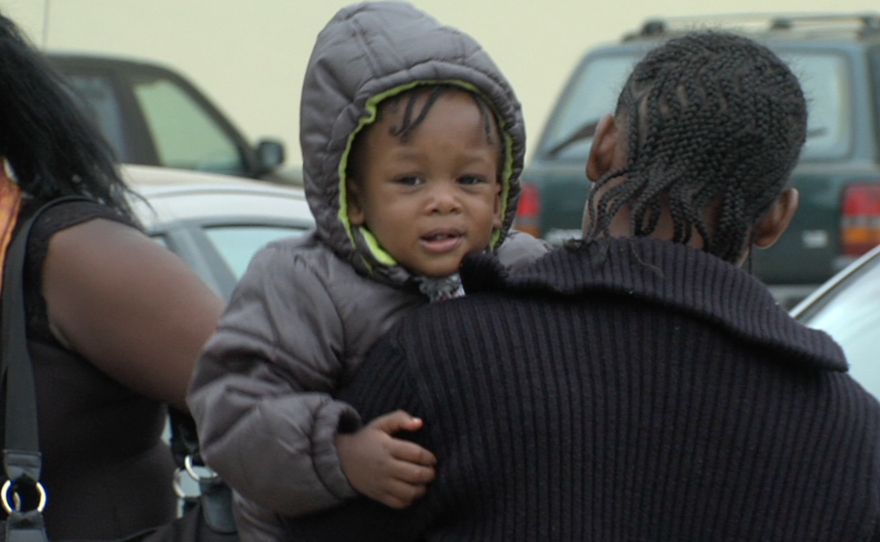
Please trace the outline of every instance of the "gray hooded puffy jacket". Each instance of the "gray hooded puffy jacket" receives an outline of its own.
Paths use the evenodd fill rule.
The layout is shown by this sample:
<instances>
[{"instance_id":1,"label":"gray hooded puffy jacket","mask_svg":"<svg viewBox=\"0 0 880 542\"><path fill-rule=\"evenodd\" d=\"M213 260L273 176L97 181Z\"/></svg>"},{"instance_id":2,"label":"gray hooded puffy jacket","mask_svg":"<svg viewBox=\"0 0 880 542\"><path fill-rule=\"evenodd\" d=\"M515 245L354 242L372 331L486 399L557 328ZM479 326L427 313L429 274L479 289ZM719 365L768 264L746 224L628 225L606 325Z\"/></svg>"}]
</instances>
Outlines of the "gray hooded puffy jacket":
<instances>
[{"instance_id":1,"label":"gray hooded puffy jacket","mask_svg":"<svg viewBox=\"0 0 880 542\"><path fill-rule=\"evenodd\" d=\"M327 508L355 495L340 466L334 439L341 422L355 426L361 421L351 407L333 399L332 393L349 379L375 341L401 317L428 301L412 285L414 276L369 245L360 230L350 228L345 215L343 175L352 138L371 119L380 100L419 84L450 83L481 93L493 105L507 142L503 227L494 240L499 259L510 268L521 267L546 253L545 243L509 229L514 218L526 139L519 105L511 87L490 58L472 38L429 17L404 2L358 4L341 10L319 34L306 75L302 96L301 129L306 195L319 227L306 237L275 242L258 253L240 282L214 336L209 342L198 364L190 390L189 403L199 427L203 457L251 505L286 515L299 515Z\"/></svg>"}]
</instances>

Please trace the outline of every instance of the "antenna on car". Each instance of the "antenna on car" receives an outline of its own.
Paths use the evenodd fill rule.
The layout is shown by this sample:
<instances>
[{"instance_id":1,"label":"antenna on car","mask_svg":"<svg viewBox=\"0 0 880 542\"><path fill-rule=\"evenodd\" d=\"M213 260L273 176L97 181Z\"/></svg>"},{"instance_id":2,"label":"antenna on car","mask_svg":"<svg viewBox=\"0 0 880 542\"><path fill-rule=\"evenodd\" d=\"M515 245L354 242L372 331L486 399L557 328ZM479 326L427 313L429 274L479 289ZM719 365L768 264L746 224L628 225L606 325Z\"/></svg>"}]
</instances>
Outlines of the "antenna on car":
<instances>
[{"instance_id":1,"label":"antenna on car","mask_svg":"<svg viewBox=\"0 0 880 542\"><path fill-rule=\"evenodd\" d=\"M49 18L50 6L51 0L45 0L44 5L44 12L42 34L42 49L46 50L48 43Z\"/></svg>"}]
</instances>

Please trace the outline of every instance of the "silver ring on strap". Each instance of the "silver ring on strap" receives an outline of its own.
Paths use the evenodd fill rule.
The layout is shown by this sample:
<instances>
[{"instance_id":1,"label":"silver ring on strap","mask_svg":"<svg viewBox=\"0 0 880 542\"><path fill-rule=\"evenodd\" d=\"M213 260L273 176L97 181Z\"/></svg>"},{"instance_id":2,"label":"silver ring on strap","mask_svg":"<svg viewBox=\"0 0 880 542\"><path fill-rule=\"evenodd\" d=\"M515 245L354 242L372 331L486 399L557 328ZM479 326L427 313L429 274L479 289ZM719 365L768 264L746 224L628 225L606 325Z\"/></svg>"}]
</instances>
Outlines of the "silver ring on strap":
<instances>
[{"instance_id":1,"label":"silver ring on strap","mask_svg":"<svg viewBox=\"0 0 880 542\"><path fill-rule=\"evenodd\" d=\"M192 455L187 455L185 459L184 465L187 472L191 477L194 480L198 482L211 480L219 476L213 470L206 466L202 466L209 474L206 476L201 476L194 470L193 457Z\"/></svg>"},{"instance_id":2,"label":"silver ring on strap","mask_svg":"<svg viewBox=\"0 0 880 542\"><path fill-rule=\"evenodd\" d=\"M184 467L177 469L174 475L173 488L177 496L181 499L190 499L198 497L199 494L189 495L184 489L184 473L195 482L199 483L203 481L210 481L217 478L219 475L207 466L195 466L192 455L185 457ZM195 469L204 470L205 475L199 474Z\"/></svg>"},{"instance_id":3,"label":"silver ring on strap","mask_svg":"<svg viewBox=\"0 0 880 542\"><path fill-rule=\"evenodd\" d=\"M20 506L20 498L17 493L9 494L12 487L11 481L7 479L0 490L0 494L2 494L2 498L0 502L7 514L11 514L13 511L17 511ZM42 513L45 507L47 499L45 490L43 486L40 482L36 482L36 486L39 496L39 502L36 509L38 512Z\"/></svg>"}]
</instances>

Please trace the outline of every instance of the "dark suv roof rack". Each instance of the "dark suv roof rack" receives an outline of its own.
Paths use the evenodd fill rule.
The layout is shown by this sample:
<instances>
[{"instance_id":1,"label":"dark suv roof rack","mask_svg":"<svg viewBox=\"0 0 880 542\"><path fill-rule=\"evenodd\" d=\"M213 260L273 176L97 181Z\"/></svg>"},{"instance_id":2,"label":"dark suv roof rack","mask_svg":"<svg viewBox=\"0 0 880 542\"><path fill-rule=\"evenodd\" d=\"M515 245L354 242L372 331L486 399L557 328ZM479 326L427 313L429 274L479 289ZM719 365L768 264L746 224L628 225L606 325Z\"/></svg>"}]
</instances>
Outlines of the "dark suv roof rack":
<instances>
[{"instance_id":1,"label":"dark suv roof rack","mask_svg":"<svg viewBox=\"0 0 880 542\"><path fill-rule=\"evenodd\" d=\"M624 41L642 38L654 38L704 28L719 28L758 32L784 32L793 31L816 32L855 32L860 38L872 35L880 35L880 13L867 12L846 14L738 14L699 16L688 16L650 19L646 21L638 32L624 35Z\"/></svg>"}]
</instances>

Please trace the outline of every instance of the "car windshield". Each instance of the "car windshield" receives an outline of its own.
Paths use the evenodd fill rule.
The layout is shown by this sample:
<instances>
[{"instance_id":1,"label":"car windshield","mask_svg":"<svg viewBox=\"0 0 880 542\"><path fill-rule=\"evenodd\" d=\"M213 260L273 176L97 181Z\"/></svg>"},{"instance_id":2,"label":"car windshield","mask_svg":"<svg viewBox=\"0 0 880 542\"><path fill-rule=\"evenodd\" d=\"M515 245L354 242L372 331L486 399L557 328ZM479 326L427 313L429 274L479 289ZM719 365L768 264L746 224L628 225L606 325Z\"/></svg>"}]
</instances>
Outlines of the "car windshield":
<instances>
[{"instance_id":1,"label":"car windshield","mask_svg":"<svg viewBox=\"0 0 880 542\"><path fill-rule=\"evenodd\" d=\"M843 347L850 365L850 374L876 397L880 399L880 252L855 272L843 280L801 314L799 320L808 326L826 331L830 335Z\"/></svg>"},{"instance_id":2,"label":"car windshield","mask_svg":"<svg viewBox=\"0 0 880 542\"><path fill-rule=\"evenodd\" d=\"M573 77L554 111L542 140L539 155L558 159L583 161L587 157L592 141L591 127L605 114L614 111L617 97L628 75L644 53L629 52L589 57ZM808 138L802 153L803 160L817 160L842 156L849 150L852 136L849 127L851 115L850 108L848 64L843 56L826 52L782 50L777 51L799 78L808 101Z\"/></svg>"},{"instance_id":3,"label":"car windshield","mask_svg":"<svg viewBox=\"0 0 880 542\"><path fill-rule=\"evenodd\" d=\"M561 159L571 159L586 160L592 141L592 133L579 139L576 135L587 126L596 124L602 116L613 111L616 105L616 101L625 80L641 56L636 54L604 56L588 60L576 74L563 95L544 134L540 153Z\"/></svg>"}]
</instances>

